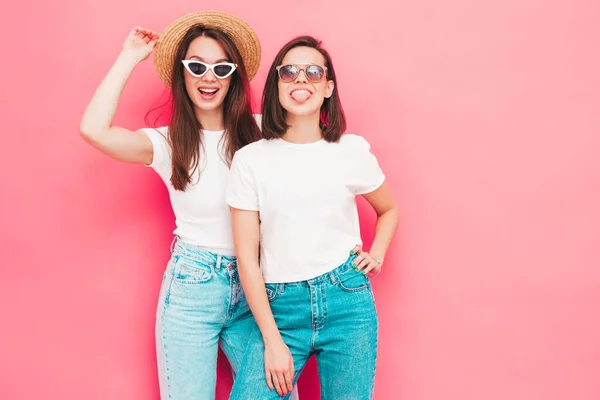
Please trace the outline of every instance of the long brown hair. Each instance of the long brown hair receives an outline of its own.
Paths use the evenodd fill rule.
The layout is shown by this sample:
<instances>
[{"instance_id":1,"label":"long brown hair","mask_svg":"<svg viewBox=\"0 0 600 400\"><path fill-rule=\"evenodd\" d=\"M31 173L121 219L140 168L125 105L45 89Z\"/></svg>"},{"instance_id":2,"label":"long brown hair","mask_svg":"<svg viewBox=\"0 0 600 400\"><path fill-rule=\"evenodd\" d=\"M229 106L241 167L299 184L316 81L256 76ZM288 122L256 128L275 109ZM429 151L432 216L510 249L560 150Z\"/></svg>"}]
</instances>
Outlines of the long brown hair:
<instances>
[{"instance_id":1,"label":"long brown hair","mask_svg":"<svg viewBox=\"0 0 600 400\"><path fill-rule=\"evenodd\" d=\"M201 131L202 127L195 114L193 104L187 93L184 77L184 68L181 62L184 58L192 41L198 37L203 36L216 40L223 48L230 62L237 64L237 68L232 77L228 92L223 103L223 113L225 132L224 136L226 161L229 166L236 151L248 144L260 139L261 135L260 130L252 114L251 105L251 91L243 60L234 42L223 32L198 25L188 30L177 50L173 62L172 84L171 88L172 104L171 116L168 132L168 140L172 153L172 170L171 183L176 190L184 191L191 182L193 176L198 169L200 158L200 152L203 147Z\"/></svg>"},{"instance_id":2,"label":"long brown hair","mask_svg":"<svg viewBox=\"0 0 600 400\"><path fill-rule=\"evenodd\" d=\"M278 74L276 67L281 65L286 54L295 47L307 47L315 49L324 57L327 74L326 79L334 82L334 90L332 96L325 98L320 110L320 127L323 132L324 139L329 142L337 142L346 129L346 121L339 94L335 72L330 55L322 46L322 41L310 36L300 36L287 43L278 53L270 68L266 81L262 101L262 133L264 138L271 139L281 137L289 127L286 122L286 111L279 102L278 87Z\"/></svg>"}]
</instances>

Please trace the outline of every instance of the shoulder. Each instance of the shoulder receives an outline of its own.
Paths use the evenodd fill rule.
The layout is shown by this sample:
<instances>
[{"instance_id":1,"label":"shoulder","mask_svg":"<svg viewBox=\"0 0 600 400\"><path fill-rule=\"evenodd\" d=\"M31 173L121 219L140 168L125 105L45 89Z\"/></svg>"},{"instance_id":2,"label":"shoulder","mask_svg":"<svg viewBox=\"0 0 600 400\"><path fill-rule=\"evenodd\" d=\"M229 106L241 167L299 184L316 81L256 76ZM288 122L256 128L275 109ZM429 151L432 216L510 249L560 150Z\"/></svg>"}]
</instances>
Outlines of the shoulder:
<instances>
[{"instance_id":1,"label":"shoulder","mask_svg":"<svg viewBox=\"0 0 600 400\"><path fill-rule=\"evenodd\" d=\"M350 151L370 151L370 145L366 139L360 135L347 133L348 134L343 134L339 141L339 145L346 148Z\"/></svg>"},{"instance_id":2,"label":"shoulder","mask_svg":"<svg viewBox=\"0 0 600 400\"><path fill-rule=\"evenodd\" d=\"M235 158L241 158L246 159L260 156L268 145L268 140L263 138L255 142L249 144L245 146L238 150L235 154Z\"/></svg>"},{"instance_id":3,"label":"shoulder","mask_svg":"<svg viewBox=\"0 0 600 400\"><path fill-rule=\"evenodd\" d=\"M236 154L240 153L245 154L253 154L261 151L267 147L268 147L270 141L266 139L263 138L251 143L238 150Z\"/></svg>"}]
</instances>

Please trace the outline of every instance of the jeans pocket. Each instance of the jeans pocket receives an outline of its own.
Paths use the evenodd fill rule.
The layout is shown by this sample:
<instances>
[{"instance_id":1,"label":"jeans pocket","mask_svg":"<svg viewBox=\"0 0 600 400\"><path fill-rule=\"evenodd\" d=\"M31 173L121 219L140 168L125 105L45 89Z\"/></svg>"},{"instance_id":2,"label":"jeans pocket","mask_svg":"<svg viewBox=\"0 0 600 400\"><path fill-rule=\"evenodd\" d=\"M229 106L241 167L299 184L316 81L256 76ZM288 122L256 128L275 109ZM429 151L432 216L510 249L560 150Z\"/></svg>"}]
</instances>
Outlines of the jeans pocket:
<instances>
[{"instance_id":1,"label":"jeans pocket","mask_svg":"<svg viewBox=\"0 0 600 400\"><path fill-rule=\"evenodd\" d=\"M370 285L369 279L361 272L355 272L353 268L349 268L342 272L338 272L338 285L340 289L346 292L359 292L368 289Z\"/></svg>"},{"instance_id":2,"label":"jeans pocket","mask_svg":"<svg viewBox=\"0 0 600 400\"><path fill-rule=\"evenodd\" d=\"M192 259L184 257L179 257L176 262L173 273L173 281L182 284L199 284L207 282L213 278L214 270L211 265L207 265Z\"/></svg>"},{"instance_id":3,"label":"jeans pocket","mask_svg":"<svg viewBox=\"0 0 600 400\"><path fill-rule=\"evenodd\" d=\"M266 291L269 302L274 302L272 301L276 300L279 295L283 290L283 284L275 283L277 284L265 284Z\"/></svg>"}]
</instances>

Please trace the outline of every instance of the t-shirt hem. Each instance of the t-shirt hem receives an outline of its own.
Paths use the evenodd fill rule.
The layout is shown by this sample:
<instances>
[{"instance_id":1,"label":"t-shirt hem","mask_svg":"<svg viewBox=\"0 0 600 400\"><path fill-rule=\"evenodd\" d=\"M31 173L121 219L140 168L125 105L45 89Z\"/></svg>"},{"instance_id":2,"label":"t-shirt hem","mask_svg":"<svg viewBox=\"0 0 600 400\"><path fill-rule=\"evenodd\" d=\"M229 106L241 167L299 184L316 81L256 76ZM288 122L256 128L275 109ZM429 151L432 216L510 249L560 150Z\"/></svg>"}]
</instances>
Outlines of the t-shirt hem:
<instances>
[{"instance_id":1,"label":"t-shirt hem","mask_svg":"<svg viewBox=\"0 0 600 400\"><path fill-rule=\"evenodd\" d=\"M309 271L310 273L294 275L295 276L282 277L278 277L277 274L263 275L263 278L266 284L287 283L293 283L307 281L328 273L334 270L344 264L349 258L349 253L347 255L336 260L331 261L327 266L322 269Z\"/></svg>"}]
</instances>

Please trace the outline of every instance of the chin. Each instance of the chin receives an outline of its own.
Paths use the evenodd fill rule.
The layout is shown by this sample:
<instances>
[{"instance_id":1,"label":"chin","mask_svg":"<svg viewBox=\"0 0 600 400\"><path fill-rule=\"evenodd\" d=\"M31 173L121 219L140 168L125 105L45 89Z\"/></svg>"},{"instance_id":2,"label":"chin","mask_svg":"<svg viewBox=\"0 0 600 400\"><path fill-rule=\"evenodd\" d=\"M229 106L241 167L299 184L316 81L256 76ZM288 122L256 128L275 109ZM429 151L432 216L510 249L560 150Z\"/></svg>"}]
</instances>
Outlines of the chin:
<instances>
[{"instance_id":1,"label":"chin","mask_svg":"<svg viewBox=\"0 0 600 400\"><path fill-rule=\"evenodd\" d=\"M320 113L320 107L316 107L315 105L311 105L308 104L304 105L300 105L302 106L294 105L287 105L282 107L289 113L293 115L302 116L312 115L316 113Z\"/></svg>"},{"instance_id":2,"label":"chin","mask_svg":"<svg viewBox=\"0 0 600 400\"><path fill-rule=\"evenodd\" d=\"M202 111L213 111L218 109L220 105L221 104L207 104L203 102L199 104L195 104L196 108Z\"/></svg>"},{"instance_id":3,"label":"chin","mask_svg":"<svg viewBox=\"0 0 600 400\"><path fill-rule=\"evenodd\" d=\"M200 99L197 99L194 103L195 107L203 111L211 111L219 109L223 103L223 99L215 99L215 101L212 101L208 102Z\"/></svg>"}]
</instances>

